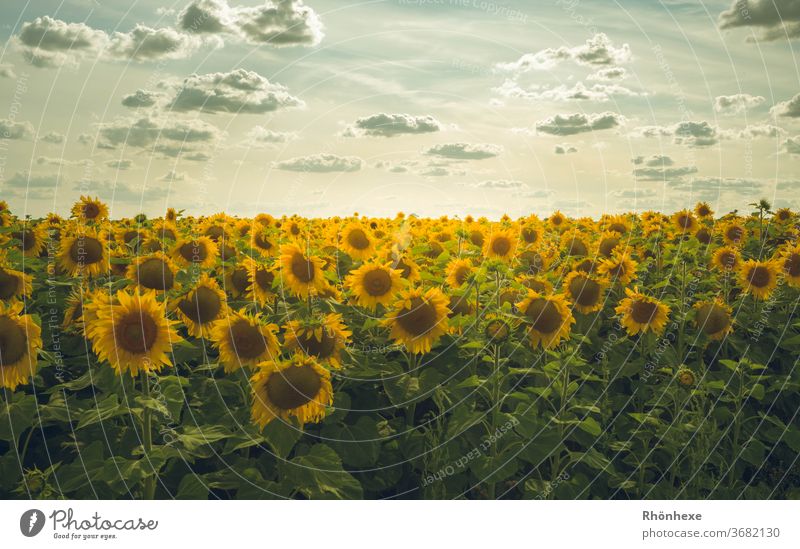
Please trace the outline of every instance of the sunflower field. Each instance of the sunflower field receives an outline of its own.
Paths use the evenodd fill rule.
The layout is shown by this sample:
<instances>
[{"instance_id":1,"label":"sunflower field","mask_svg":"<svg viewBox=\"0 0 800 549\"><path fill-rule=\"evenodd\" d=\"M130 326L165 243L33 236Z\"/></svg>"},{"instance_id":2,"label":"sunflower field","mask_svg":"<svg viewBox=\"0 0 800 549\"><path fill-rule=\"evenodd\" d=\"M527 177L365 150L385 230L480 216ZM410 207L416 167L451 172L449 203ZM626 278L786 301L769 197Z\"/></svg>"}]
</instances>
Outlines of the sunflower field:
<instances>
[{"instance_id":1,"label":"sunflower field","mask_svg":"<svg viewBox=\"0 0 800 549\"><path fill-rule=\"evenodd\" d=\"M110 219L106 203L83 196L67 217L20 218L0 202L0 494L5 498L181 498L198 499L319 498L537 499L800 498L800 372L796 361L800 353L800 251L797 213L762 202L750 205L751 213L716 215L707 203L669 215L653 212L572 219L558 212L512 220L353 216L319 219L261 214L250 220L221 214L197 218L171 209L161 218Z\"/></svg>"}]
</instances>

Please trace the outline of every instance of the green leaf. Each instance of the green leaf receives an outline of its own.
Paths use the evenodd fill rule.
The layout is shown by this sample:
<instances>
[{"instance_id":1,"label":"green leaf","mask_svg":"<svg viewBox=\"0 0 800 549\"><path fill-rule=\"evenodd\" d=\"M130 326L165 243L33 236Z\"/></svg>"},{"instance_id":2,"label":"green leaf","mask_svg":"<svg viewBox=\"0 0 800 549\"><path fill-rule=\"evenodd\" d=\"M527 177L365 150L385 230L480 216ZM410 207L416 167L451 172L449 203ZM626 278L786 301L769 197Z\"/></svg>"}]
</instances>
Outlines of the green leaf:
<instances>
[{"instance_id":1,"label":"green leaf","mask_svg":"<svg viewBox=\"0 0 800 549\"><path fill-rule=\"evenodd\" d=\"M231 433L224 427L220 425L207 425L203 426L185 426L182 433L178 433L177 438L183 445L187 451L192 452L202 446L210 444L230 437Z\"/></svg>"},{"instance_id":2,"label":"green leaf","mask_svg":"<svg viewBox=\"0 0 800 549\"><path fill-rule=\"evenodd\" d=\"M763 459L766 452L766 448L763 443L756 439L751 439L745 448L741 451L741 458L745 461L753 465L759 466L763 465Z\"/></svg>"},{"instance_id":3,"label":"green leaf","mask_svg":"<svg viewBox=\"0 0 800 549\"><path fill-rule=\"evenodd\" d=\"M101 422L107 421L117 416L125 414L129 412L128 408L120 404L116 394L111 394L104 399L97 403L96 407L84 411L80 416L77 428L79 430L91 425Z\"/></svg>"},{"instance_id":4,"label":"green leaf","mask_svg":"<svg viewBox=\"0 0 800 549\"><path fill-rule=\"evenodd\" d=\"M34 396L21 392L13 393L10 402L0 404L0 440L18 442L21 435L24 431L33 425L37 417L36 413L37 401Z\"/></svg>"},{"instance_id":5,"label":"green leaf","mask_svg":"<svg viewBox=\"0 0 800 549\"><path fill-rule=\"evenodd\" d=\"M210 490L203 480L194 473L189 473L181 479L176 496L177 499L190 499L194 500L207 499Z\"/></svg>"},{"instance_id":6,"label":"green leaf","mask_svg":"<svg viewBox=\"0 0 800 549\"><path fill-rule=\"evenodd\" d=\"M274 420L265 427L262 434L265 442L267 443L278 458L285 459L293 449L295 445L302 435L301 430L297 427L289 422L278 420Z\"/></svg>"},{"instance_id":7,"label":"green leaf","mask_svg":"<svg viewBox=\"0 0 800 549\"><path fill-rule=\"evenodd\" d=\"M361 499L363 495L361 485L355 478L342 468L341 460L334 450L325 444L315 444L306 455L298 456L287 462L279 463L278 467L282 474L282 485L286 483L309 498L314 499Z\"/></svg>"},{"instance_id":8,"label":"green leaf","mask_svg":"<svg viewBox=\"0 0 800 549\"><path fill-rule=\"evenodd\" d=\"M326 441L337 453L345 464L355 467L371 467L377 462L380 451L380 436L374 419L367 416L361 416L355 425L324 425L322 435Z\"/></svg>"},{"instance_id":9,"label":"green leaf","mask_svg":"<svg viewBox=\"0 0 800 549\"><path fill-rule=\"evenodd\" d=\"M603 430L600 425L593 417L588 417L579 422L579 427L584 431L594 436L599 436Z\"/></svg>"}]
</instances>

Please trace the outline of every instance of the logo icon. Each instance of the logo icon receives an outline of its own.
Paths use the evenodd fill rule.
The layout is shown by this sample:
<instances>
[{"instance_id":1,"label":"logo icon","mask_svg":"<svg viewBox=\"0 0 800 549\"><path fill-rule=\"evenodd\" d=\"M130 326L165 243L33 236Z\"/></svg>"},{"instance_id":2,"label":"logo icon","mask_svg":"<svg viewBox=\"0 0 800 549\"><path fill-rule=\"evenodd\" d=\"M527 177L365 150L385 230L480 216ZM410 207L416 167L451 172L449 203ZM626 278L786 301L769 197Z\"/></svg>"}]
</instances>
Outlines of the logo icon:
<instances>
[{"instance_id":1,"label":"logo icon","mask_svg":"<svg viewBox=\"0 0 800 549\"><path fill-rule=\"evenodd\" d=\"M45 524L45 514L40 510L34 508L23 513L20 519L20 529L22 534L27 537L33 537L40 533Z\"/></svg>"}]
</instances>

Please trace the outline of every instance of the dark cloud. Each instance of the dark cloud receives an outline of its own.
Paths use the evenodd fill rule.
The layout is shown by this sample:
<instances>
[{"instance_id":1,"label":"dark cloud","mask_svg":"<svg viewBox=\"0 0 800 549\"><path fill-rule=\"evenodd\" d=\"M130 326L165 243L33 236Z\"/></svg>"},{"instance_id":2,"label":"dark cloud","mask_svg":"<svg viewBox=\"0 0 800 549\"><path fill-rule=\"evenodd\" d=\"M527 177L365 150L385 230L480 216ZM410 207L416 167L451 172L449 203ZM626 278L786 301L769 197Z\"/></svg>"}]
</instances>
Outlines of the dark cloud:
<instances>
[{"instance_id":1,"label":"dark cloud","mask_svg":"<svg viewBox=\"0 0 800 549\"><path fill-rule=\"evenodd\" d=\"M754 27L761 31L757 39L766 41L777 40L783 38L795 38L800 37L800 3L796 0L733 0L731 6L719 16L719 28L726 29L745 27ZM755 41L755 37L749 36L747 41Z\"/></svg>"},{"instance_id":2,"label":"dark cloud","mask_svg":"<svg viewBox=\"0 0 800 549\"><path fill-rule=\"evenodd\" d=\"M578 152L577 148L571 145L565 144L561 144L556 146L555 144L554 153L558 155L572 154Z\"/></svg>"},{"instance_id":3,"label":"dark cloud","mask_svg":"<svg viewBox=\"0 0 800 549\"><path fill-rule=\"evenodd\" d=\"M788 138L782 143L782 147L785 152L789 154L796 155L800 155L800 136L796 136L794 137Z\"/></svg>"},{"instance_id":4,"label":"dark cloud","mask_svg":"<svg viewBox=\"0 0 800 549\"><path fill-rule=\"evenodd\" d=\"M121 104L124 106L131 108L137 108L150 107L155 105L161 96L159 93L140 89L135 92L135 93L127 95L122 99Z\"/></svg>"},{"instance_id":5,"label":"dark cloud","mask_svg":"<svg viewBox=\"0 0 800 549\"><path fill-rule=\"evenodd\" d=\"M51 144L62 144L65 139L64 135L54 131L50 131L44 135L39 138L42 141Z\"/></svg>"},{"instance_id":6,"label":"dark cloud","mask_svg":"<svg viewBox=\"0 0 800 549\"><path fill-rule=\"evenodd\" d=\"M0 139L18 140L30 138L33 134L34 128L29 122L18 122L8 119L0 119Z\"/></svg>"},{"instance_id":7,"label":"dark cloud","mask_svg":"<svg viewBox=\"0 0 800 549\"><path fill-rule=\"evenodd\" d=\"M673 167L662 166L660 167L644 167L634 169L633 174L637 179L646 180L660 180L664 181L677 179L697 172L698 170L695 166Z\"/></svg>"}]
</instances>

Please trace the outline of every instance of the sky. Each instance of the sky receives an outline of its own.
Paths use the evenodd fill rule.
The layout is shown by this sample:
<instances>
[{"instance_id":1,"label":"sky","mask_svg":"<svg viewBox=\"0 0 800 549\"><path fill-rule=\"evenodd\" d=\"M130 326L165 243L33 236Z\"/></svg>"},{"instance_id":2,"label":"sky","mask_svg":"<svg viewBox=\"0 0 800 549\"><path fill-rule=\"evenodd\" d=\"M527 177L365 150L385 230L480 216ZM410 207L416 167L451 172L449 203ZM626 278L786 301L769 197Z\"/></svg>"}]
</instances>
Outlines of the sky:
<instances>
[{"instance_id":1,"label":"sky","mask_svg":"<svg viewBox=\"0 0 800 549\"><path fill-rule=\"evenodd\" d=\"M375 0L349 3L341 0L166 0L32 0L0 3L0 195L17 215L65 214L80 195L97 196L109 204L112 216L161 215L168 206L196 215L224 212L238 216L298 214L314 218L357 213L389 217L400 211L425 216L522 216L560 211L577 217L649 209L671 212L704 200L719 212L750 211L748 204L764 197L777 206L800 207L800 72L794 50L800 43L800 0L628 1Z\"/></svg>"}]
</instances>

